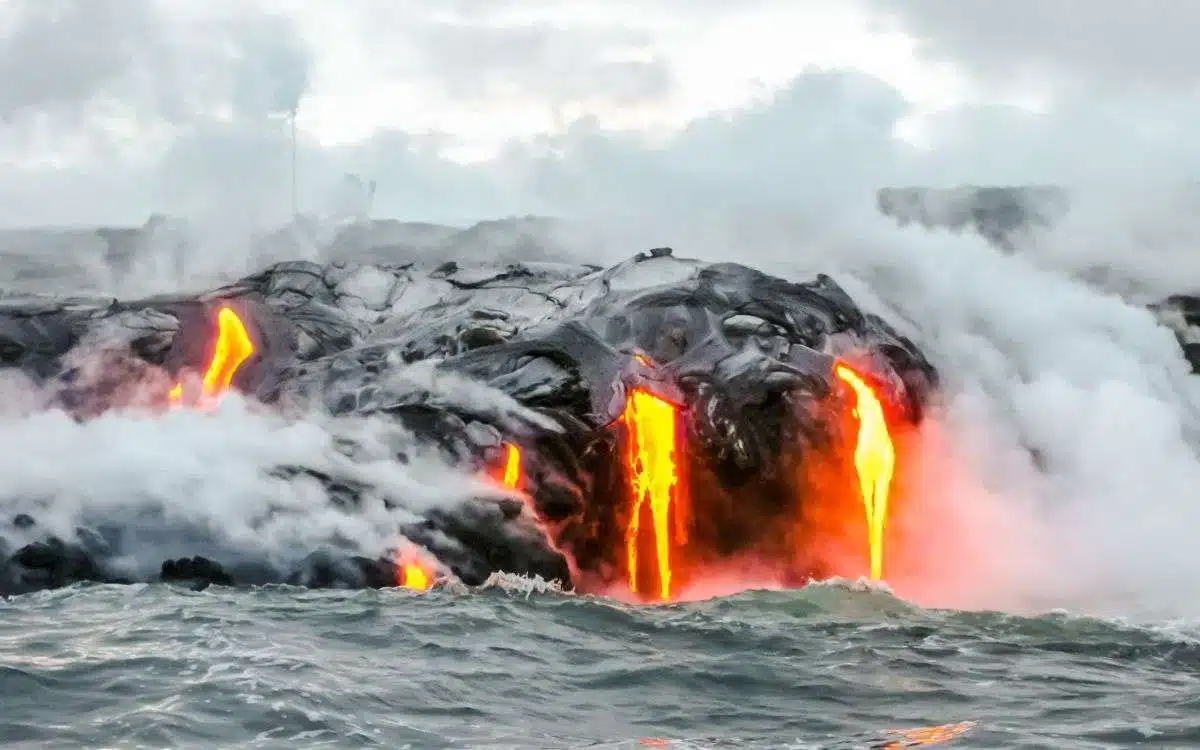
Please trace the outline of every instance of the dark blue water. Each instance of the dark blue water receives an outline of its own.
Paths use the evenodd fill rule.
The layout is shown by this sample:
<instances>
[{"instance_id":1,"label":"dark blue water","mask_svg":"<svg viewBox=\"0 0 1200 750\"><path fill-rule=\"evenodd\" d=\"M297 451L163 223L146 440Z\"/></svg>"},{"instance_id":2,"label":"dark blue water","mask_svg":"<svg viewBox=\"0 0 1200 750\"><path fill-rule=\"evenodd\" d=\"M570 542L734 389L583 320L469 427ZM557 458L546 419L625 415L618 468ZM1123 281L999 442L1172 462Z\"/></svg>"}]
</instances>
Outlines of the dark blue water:
<instances>
[{"instance_id":1,"label":"dark blue water","mask_svg":"<svg viewBox=\"0 0 1200 750\"><path fill-rule=\"evenodd\" d=\"M823 584L792 592L759 592L700 603L638 608L588 598L496 588L478 592L314 592L286 588L192 592L164 586L90 586L21 597L0 604L0 738L9 747L482 748L840 748L913 746L920 737L906 739L890 730L969 722L945 747L1010 748L1200 747L1200 641L1183 627L1136 627L1063 615L1036 618L920 610L879 591Z\"/></svg>"}]
</instances>

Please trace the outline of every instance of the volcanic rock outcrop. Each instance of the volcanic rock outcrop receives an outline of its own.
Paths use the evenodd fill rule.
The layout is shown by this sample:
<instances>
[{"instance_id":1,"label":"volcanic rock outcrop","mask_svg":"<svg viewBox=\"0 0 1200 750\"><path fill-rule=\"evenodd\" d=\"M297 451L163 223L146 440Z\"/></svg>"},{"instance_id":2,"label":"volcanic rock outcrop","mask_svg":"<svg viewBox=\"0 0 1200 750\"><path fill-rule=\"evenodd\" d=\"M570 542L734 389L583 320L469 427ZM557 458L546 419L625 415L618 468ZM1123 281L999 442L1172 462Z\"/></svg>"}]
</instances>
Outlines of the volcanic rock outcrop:
<instances>
[{"instance_id":1,"label":"volcanic rock outcrop","mask_svg":"<svg viewBox=\"0 0 1200 750\"><path fill-rule=\"evenodd\" d=\"M804 578L822 568L803 535L821 533L820 515L806 513L826 496L810 467L845 464L845 421L854 404L836 369L850 365L878 396L892 424L917 422L938 379L934 369L913 343L875 315L864 313L830 276L795 283L737 264L683 260L664 247L609 268L543 262L459 265L452 261L387 265L285 262L203 295L136 300L5 299L0 309L0 366L21 370L35 382L49 405L84 420L124 407L171 408L198 396L170 388L229 354L218 339L218 311L231 310L249 340L248 357L227 366L229 387L284 413L385 420L414 438L392 456L401 463L424 450L474 476L508 476L491 492L419 513L395 531L465 583L478 584L497 571L540 576L571 586L597 588L628 578L631 586L668 588L688 579L688 564L677 564L672 585L665 569L629 574L635 559L654 560L656 542L637 538L637 509L630 513L630 471L648 471L630 436L632 394L673 419L670 435L638 439L670 440L671 481L687 488L686 506L669 510L689 565L748 555L777 562L784 577ZM179 549L150 575L121 566L133 537L92 518L69 538L43 531L36 513L13 518L0 536L0 593L14 593L80 581L166 580L196 585L283 582L312 586L388 586L397 583L395 550L347 551L335 542L287 563L217 560L206 547ZM355 514L370 489L306 466L279 466L276 473L319 481L340 513ZM387 506L405 506L405 497L387 497Z\"/></svg>"},{"instance_id":2,"label":"volcanic rock outcrop","mask_svg":"<svg viewBox=\"0 0 1200 750\"><path fill-rule=\"evenodd\" d=\"M999 248L1010 251L1021 234L1037 228L1050 228L1065 216L1070 206L1069 196L1063 188L1048 185L1004 186L964 186L942 188L928 187L882 188L876 194L876 204L880 213L896 220L901 227L915 222L927 229L945 229L956 232L971 230Z\"/></svg>"}]
</instances>

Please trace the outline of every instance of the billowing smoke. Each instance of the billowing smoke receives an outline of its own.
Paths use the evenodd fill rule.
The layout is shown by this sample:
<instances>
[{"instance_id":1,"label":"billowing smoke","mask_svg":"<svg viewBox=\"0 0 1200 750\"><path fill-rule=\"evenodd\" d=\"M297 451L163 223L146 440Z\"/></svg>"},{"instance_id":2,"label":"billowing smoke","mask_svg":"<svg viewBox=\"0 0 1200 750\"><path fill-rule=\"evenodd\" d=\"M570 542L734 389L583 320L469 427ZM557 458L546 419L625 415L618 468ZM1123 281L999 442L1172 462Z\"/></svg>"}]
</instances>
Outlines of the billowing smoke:
<instances>
[{"instance_id":1,"label":"billowing smoke","mask_svg":"<svg viewBox=\"0 0 1200 750\"><path fill-rule=\"evenodd\" d=\"M1021 254L1007 256L980 240L938 237L915 229L905 235L890 229L891 239L875 238L861 256L839 255L882 300L920 331L918 339L946 376L943 411L928 425L909 513L900 499L900 568L913 564L910 575L898 574L897 586L931 602L999 607L1067 606L1121 613L1148 610L1178 613L1196 588L1197 561L1189 545L1190 527L1200 514L1187 497L1200 469L1195 446L1200 387L1173 336L1145 308L1071 276L1043 268Z\"/></svg>"}]
</instances>

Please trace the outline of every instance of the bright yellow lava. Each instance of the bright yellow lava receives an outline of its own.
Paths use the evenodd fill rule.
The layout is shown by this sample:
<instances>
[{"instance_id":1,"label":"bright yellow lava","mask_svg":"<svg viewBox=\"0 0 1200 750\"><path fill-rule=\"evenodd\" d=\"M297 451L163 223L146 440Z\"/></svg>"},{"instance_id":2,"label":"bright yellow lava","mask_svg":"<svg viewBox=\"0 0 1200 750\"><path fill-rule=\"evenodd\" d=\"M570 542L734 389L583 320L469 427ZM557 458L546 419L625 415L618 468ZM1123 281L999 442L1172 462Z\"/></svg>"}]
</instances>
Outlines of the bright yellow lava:
<instances>
[{"instance_id":1,"label":"bright yellow lava","mask_svg":"<svg viewBox=\"0 0 1200 750\"><path fill-rule=\"evenodd\" d=\"M672 568L671 562L670 513L676 498L679 482L676 460L677 446L677 411L673 404L641 389L634 389L628 397L623 418L628 431L627 446L627 464L633 496L633 502L626 532L627 564L629 583L632 592L638 593L638 546L641 513L645 502L649 501L654 528L660 600L668 600L671 592ZM686 525L681 516L684 511L681 504L676 506L676 541L686 541Z\"/></svg>"},{"instance_id":2,"label":"bright yellow lava","mask_svg":"<svg viewBox=\"0 0 1200 750\"><path fill-rule=\"evenodd\" d=\"M895 451L881 404L871 388L851 369L839 364L835 371L837 376L851 387L856 395L855 415L859 423L854 459L861 497L866 514L870 552L870 575L872 580L881 580L883 573L884 534L886 527L890 487L895 467Z\"/></svg>"},{"instance_id":3,"label":"bright yellow lava","mask_svg":"<svg viewBox=\"0 0 1200 750\"><path fill-rule=\"evenodd\" d=\"M425 591L430 589L432 584L428 574L421 565L414 563L402 565L400 585L403 587L420 591Z\"/></svg>"},{"instance_id":4,"label":"bright yellow lava","mask_svg":"<svg viewBox=\"0 0 1200 750\"><path fill-rule=\"evenodd\" d=\"M256 351L253 342L245 326L235 311L230 306L223 306L217 313L217 336L212 357L203 378L201 399L209 399L221 396L231 386L234 375L240 367ZM169 399L173 404L183 401L183 383L175 383L169 394Z\"/></svg>"},{"instance_id":5,"label":"bright yellow lava","mask_svg":"<svg viewBox=\"0 0 1200 750\"><path fill-rule=\"evenodd\" d=\"M513 443L505 443L505 462L502 479L504 486L510 489L516 489L520 483L521 475L521 453L519 448Z\"/></svg>"}]
</instances>

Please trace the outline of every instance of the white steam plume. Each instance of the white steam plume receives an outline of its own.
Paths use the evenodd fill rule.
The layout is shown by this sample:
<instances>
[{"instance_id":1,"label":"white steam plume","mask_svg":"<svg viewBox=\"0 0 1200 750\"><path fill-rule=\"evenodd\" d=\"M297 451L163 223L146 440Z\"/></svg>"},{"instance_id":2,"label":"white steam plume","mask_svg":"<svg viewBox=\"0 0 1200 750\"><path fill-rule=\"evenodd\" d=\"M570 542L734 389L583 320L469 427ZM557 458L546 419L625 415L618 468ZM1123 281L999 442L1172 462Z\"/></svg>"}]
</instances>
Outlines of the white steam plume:
<instances>
[{"instance_id":1,"label":"white steam plume","mask_svg":"<svg viewBox=\"0 0 1200 750\"><path fill-rule=\"evenodd\" d=\"M416 444L412 435L388 420L335 418L312 413L302 420L288 419L229 393L215 412L172 411L165 413L113 411L82 423L59 411L45 411L35 389L16 381L6 384L7 408L0 422L0 471L6 479L0 493L0 539L13 548L51 534L68 541L85 541L78 528L119 538L117 568L132 579L154 578L162 561L203 554L227 566L258 565L286 575L307 554L328 547L373 558L402 545L400 528L436 508L448 509L469 498L493 494L496 490ZM359 490L357 509L339 509L329 487L309 471ZM18 514L27 514L37 522L33 529L10 523ZM491 394L478 390L471 395L481 404ZM395 458L401 450L409 457L404 464ZM494 408L508 414L503 403Z\"/></svg>"}]
</instances>

